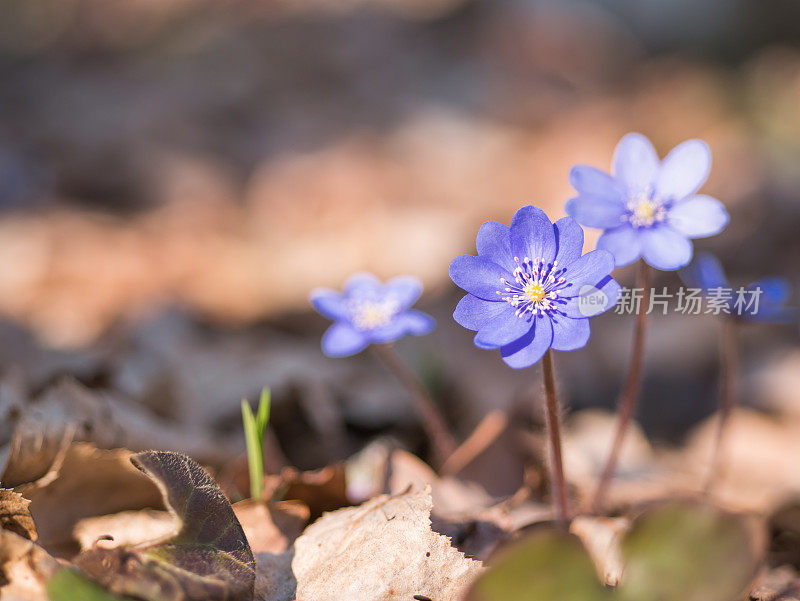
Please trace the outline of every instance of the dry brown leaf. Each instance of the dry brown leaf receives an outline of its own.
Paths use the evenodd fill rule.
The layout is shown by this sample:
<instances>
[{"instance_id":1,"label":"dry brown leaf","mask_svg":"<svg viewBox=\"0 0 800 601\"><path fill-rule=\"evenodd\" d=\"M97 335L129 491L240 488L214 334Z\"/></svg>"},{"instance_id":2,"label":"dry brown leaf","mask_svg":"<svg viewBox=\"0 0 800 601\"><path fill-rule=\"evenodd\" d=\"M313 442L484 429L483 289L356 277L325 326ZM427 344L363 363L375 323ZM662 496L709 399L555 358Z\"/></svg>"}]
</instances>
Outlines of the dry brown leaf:
<instances>
[{"instance_id":1,"label":"dry brown leaf","mask_svg":"<svg viewBox=\"0 0 800 601\"><path fill-rule=\"evenodd\" d=\"M578 516L571 521L570 532L579 538L591 557L601 581L610 586L615 586L619 583L623 569L623 560L620 547L620 541L630 526L630 521L622 518L611 518L587 516Z\"/></svg>"},{"instance_id":2,"label":"dry brown leaf","mask_svg":"<svg viewBox=\"0 0 800 601\"><path fill-rule=\"evenodd\" d=\"M78 551L71 535L77 522L88 517L106 515L126 510L163 507L157 487L130 464L131 452L123 449L100 450L88 443L76 443L69 447L59 470L52 480L19 486L17 491L31 500L30 511L36 523L40 544L55 555L68 555Z\"/></svg>"},{"instance_id":3,"label":"dry brown leaf","mask_svg":"<svg viewBox=\"0 0 800 601\"><path fill-rule=\"evenodd\" d=\"M96 547L79 555L74 562L87 576L114 594L153 601L252 601L255 581L255 561L242 529L229 502L205 470L188 456L166 451L147 451L131 456L131 462L156 484L177 526L174 536L155 544L111 549Z\"/></svg>"},{"instance_id":4,"label":"dry brown leaf","mask_svg":"<svg viewBox=\"0 0 800 601\"><path fill-rule=\"evenodd\" d=\"M720 468L721 475L715 489L715 497L727 506L736 510L768 513L786 499L800 496L800 443L797 433L800 422L795 418L785 417L780 420L746 408L738 408L733 411L728 421ZM716 430L716 416L712 416L697 427L686 448L668 458L670 464L676 472L684 471L698 489L707 476L712 446Z\"/></svg>"},{"instance_id":5,"label":"dry brown leaf","mask_svg":"<svg viewBox=\"0 0 800 601\"><path fill-rule=\"evenodd\" d=\"M8 530L0 530L0 598L4 601L48 601L45 587L46 583L59 567L59 563L41 547L33 542Z\"/></svg>"},{"instance_id":6,"label":"dry brown leaf","mask_svg":"<svg viewBox=\"0 0 800 601\"><path fill-rule=\"evenodd\" d=\"M289 501L276 503L266 503L249 499L233 505L233 510L243 529L253 553L264 553L279 554L285 552L302 532L309 519L309 508L300 502Z\"/></svg>"},{"instance_id":7,"label":"dry brown leaf","mask_svg":"<svg viewBox=\"0 0 800 601\"><path fill-rule=\"evenodd\" d=\"M345 475L345 468L343 463L337 463L325 467L319 470L302 472L290 467L284 468L280 475L281 481L279 485L283 499L300 501L307 505L311 513L311 519L315 519L325 512L335 510L349 505Z\"/></svg>"},{"instance_id":8,"label":"dry brown leaf","mask_svg":"<svg viewBox=\"0 0 800 601\"><path fill-rule=\"evenodd\" d=\"M765 571L756 581L748 597L753 601L800 601L800 578L795 569L789 566L782 566L775 569Z\"/></svg>"},{"instance_id":9,"label":"dry brown leaf","mask_svg":"<svg viewBox=\"0 0 800 601\"><path fill-rule=\"evenodd\" d=\"M29 510L30 501L18 493L8 489L0 489L0 526L4 530L9 530L29 540L36 541L38 537L33 519Z\"/></svg>"},{"instance_id":10,"label":"dry brown leaf","mask_svg":"<svg viewBox=\"0 0 800 601\"><path fill-rule=\"evenodd\" d=\"M440 601L454 601L462 595L471 582L482 570L482 562L469 559L453 547L449 539L432 531L430 515L433 504L430 489L421 492L378 496L357 507L343 509L326 515L308 528L296 542L292 570L297 580L296 598L301 600L334 601L349 599L360 601L376 601L407 600L419 595Z\"/></svg>"},{"instance_id":11,"label":"dry brown leaf","mask_svg":"<svg viewBox=\"0 0 800 601\"><path fill-rule=\"evenodd\" d=\"M165 539L177 532L177 525L174 518L169 512L149 509L134 511L125 511L114 514L86 518L77 522L73 530L73 538L78 541L81 551L91 549L100 541L103 548L112 548L149 543Z\"/></svg>"}]
</instances>

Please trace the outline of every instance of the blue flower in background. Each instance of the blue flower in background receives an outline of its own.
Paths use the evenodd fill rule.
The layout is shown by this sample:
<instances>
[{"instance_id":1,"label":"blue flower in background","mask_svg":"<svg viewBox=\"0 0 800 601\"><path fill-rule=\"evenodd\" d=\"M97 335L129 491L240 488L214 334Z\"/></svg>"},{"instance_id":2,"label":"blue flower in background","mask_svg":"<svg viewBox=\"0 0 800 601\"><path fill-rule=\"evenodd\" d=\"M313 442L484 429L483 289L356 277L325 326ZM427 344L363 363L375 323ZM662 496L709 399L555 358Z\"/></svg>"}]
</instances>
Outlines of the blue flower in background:
<instances>
[{"instance_id":1,"label":"blue flower in background","mask_svg":"<svg viewBox=\"0 0 800 601\"><path fill-rule=\"evenodd\" d=\"M737 294L738 289L732 288L718 259L711 254L705 253L697 256L693 262L678 273L689 287L703 290L707 296L722 290L732 290L730 297L725 299L726 313L743 320L778 323L785 323L798 320L797 308L785 306L792 290L788 281L779 277L766 277L744 287L745 294Z\"/></svg>"},{"instance_id":2,"label":"blue flower in background","mask_svg":"<svg viewBox=\"0 0 800 601\"><path fill-rule=\"evenodd\" d=\"M335 322L322 336L322 351L330 357L341 357L356 354L372 343L389 343L410 334L423 335L433 330L436 324L432 317L411 308L422 293L422 284L417 278L402 275L382 284L373 274L360 273L351 277L346 283L342 293L328 289L317 289L311 292L310 302L319 313Z\"/></svg>"},{"instance_id":3,"label":"blue flower in background","mask_svg":"<svg viewBox=\"0 0 800 601\"><path fill-rule=\"evenodd\" d=\"M591 166L578 165L572 168L568 179L579 195L567 201L566 212L584 226L604 229L596 247L613 253L617 267L627 265L642 257L650 266L664 270L675 270L689 263L693 250L690 239L712 236L722 231L729 221L729 215L720 201L710 196L695 194L707 178L712 163L709 147L701 140L689 140L678 145L661 162L649 140L640 134L630 133L622 138L614 151L613 176Z\"/></svg>"},{"instance_id":4,"label":"blue flower in background","mask_svg":"<svg viewBox=\"0 0 800 601\"><path fill-rule=\"evenodd\" d=\"M454 320L467 329L477 331L473 342L482 349L499 349L506 364L513 368L525 368L537 362L549 348L565 351L583 347L591 336L588 318L615 306L621 287L608 275L614 267L613 257L607 251L597 250L582 256L583 230L574 219L566 217L553 224L541 209L528 205L516 212L510 227L490 220L481 226L476 241L478 256L462 255L454 259L450 266L450 278L468 294L461 299L454 313Z\"/></svg>"}]
</instances>

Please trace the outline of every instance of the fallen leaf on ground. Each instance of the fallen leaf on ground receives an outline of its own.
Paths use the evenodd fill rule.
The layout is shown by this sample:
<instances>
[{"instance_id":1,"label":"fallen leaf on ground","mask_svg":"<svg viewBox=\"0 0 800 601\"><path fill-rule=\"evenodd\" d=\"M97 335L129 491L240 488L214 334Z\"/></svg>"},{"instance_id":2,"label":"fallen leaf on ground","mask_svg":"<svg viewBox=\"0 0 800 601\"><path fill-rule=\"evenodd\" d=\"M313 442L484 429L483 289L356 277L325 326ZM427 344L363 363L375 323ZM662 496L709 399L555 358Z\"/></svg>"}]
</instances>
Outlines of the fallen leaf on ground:
<instances>
[{"instance_id":1,"label":"fallen leaf on ground","mask_svg":"<svg viewBox=\"0 0 800 601\"><path fill-rule=\"evenodd\" d=\"M130 460L158 486L171 513L179 524L178 534L169 541L146 547L106 549L96 548L81 554L76 560L76 565L89 576L114 594L138 597L147 601L250 601L253 597L255 574L255 562L242 529L229 503L213 480L199 465L186 456L170 452L148 451L133 456Z\"/></svg>"},{"instance_id":2,"label":"fallen leaf on ground","mask_svg":"<svg viewBox=\"0 0 800 601\"><path fill-rule=\"evenodd\" d=\"M285 468L281 471L279 488L282 493L282 498L286 500L298 500L308 506L312 520L317 518L325 512L335 510L350 504L348 499L344 464L337 463L325 467L319 470L302 472L290 467Z\"/></svg>"},{"instance_id":3,"label":"fallen leaf on ground","mask_svg":"<svg viewBox=\"0 0 800 601\"><path fill-rule=\"evenodd\" d=\"M433 502L428 488L421 492L378 496L357 507L343 509L327 514L308 528L295 542L295 556L291 565L297 581L296 599L320 601L339 601L346 599L373 601L410 600L416 595L440 601L453 601L459 599L470 583L481 571L481 562L469 559L453 547L448 538L432 531L430 516Z\"/></svg>"},{"instance_id":4,"label":"fallen leaf on ground","mask_svg":"<svg viewBox=\"0 0 800 601\"><path fill-rule=\"evenodd\" d=\"M782 566L775 569L766 571L757 579L749 595L749 599L753 601L796 601L800 600L800 578L795 570L789 566Z\"/></svg>"},{"instance_id":5,"label":"fallen leaf on ground","mask_svg":"<svg viewBox=\"0 0 800 601\"><path fill-rule=\"evenodd\" d=\"M588 516L578 516L570 523L570 532L579 538L589 553L595 565L599 577L607 586L616 586L621 578L624 566L620 548L620 542L630 525L629 520L621 518L611 518Z\"/></svg>"},{"instance_id":6,"label":"fallen leaf on ground","mask_svg":"<svg viewBox=\"0 0 800 601\"><path fill-rule=\"evenodd\" d=\"M46 583L59 568L59 563L41 547L35 543L8 530L0 530L0 599L6 600L47 601L47 596L45 590Z\"/></svg>"},{"instance_id":7,"label":"fallen leaf on ground","mask_svg":"<svg viewBox=\"0 0 800 601\"><path fill-rule=\"evenodd\" d=\"M11 531L29 540L36 541L38 536L36 530L34 522L29 510L30 501L26 499L20 494L8 489L0 489L0 525L2 529Z\"/></svg>"},{"instance_id":8,"label":"fallen leaf on ground","mask_svg":"<svg viewBox=\"0 0 800 601\"><path fill-rule=\"evenodd\" d=\"M126 511L109 515L86 518L78 522L73 531L73 536L78 542L83 552L94 547L99 540L104 548L112 548L130 545L139 545L166 539L178 529L174 518L169 512L149 509L134 511Z\"/></svg>"},{"instance_id":9,"label":"fallen leaf on ground","mask_svg":"<svg viewBox=\"0 0 800 601\"><path fill-rule=\"evenodd\" d=\"M302 532L309 519L309 509L304 504L294 501L288 501L276 503L267 503L250 499L233 504L233 509L244 531L253 554L264 553L279 554L285 552Z\"/></svg>"},{"instance_id":10,"label":"fallen leaf on ground","mask_svg":"<svg viewBox=\"0 0 800 601\"><path fill-rule=\"evenodd\" d=\"M162 506L162 501L157 488L130 464L131 452L123 449L101 450L88 443L77 443L69 447L56 474L48 481L22 485L16 490L31 501L30 508L39 536L38 542L50 552L59 556L70 556L79 550L72 536L75 525L84 518L111 514L120 511Z\"/></svg>"}]
</instances>

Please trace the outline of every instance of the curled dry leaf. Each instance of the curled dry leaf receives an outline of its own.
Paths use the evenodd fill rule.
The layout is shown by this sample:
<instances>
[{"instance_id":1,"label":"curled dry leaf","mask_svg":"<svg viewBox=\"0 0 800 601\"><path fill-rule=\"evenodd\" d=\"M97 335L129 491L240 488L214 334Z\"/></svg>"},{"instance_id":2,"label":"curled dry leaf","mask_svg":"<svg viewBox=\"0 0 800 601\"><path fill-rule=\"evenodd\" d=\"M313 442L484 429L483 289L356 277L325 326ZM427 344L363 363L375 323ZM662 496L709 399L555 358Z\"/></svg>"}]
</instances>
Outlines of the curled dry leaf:
<instances>
[{"instance_id":1,"label":"curled dry leaf","mask_svg":"<svg viewBox=\"0 0 800 601\"><path fill-rule=\"evenodd\" d=\"M81 554L76 560L76 565L94 580L115 594L132 596L149 601L250 601L253 597L255 562L242 529L231 506L218 487L206 472L187 456L170 452L147 451L133 456L130 460L158 486L170 511L179 524L178 534L170 540L150 546L110 549L97 548Z\"/></svg>"},{"instance_id":2,"label":"curled dry leaf","mask_svg":"<svg viewBox=\"0 0 800 601\"><path fill-rule=\"evenodd\" d=\"M45 601L47 597L45 590L46 583L59 568L58 562L41 547L32 541L9 530L0 530L0 599L7 600Z\"/></svg>"},{"instance_id":3,"label":"curled dry leaf","mask_svg":"<svg viewBox=\"0 0 800 601\"><path fill-rule=\"evenodd\" d=\"M290 467L284 468L281 472L277 486L276 495L288 500L297 500L308 506L312 520L317 518L325 512L336 510L351 504L348 499L344 463L334 463L319 470L302 472Z\"/></svg>"},{"instance_id":4,"label":"curled dry leaf","mask_svg":"<svg viewBox=\"0 0 800 601\"><path fill-rule=\"evenodd\" d=\"M88 550L99 544L105 548L113 548L132 545L140 545L167 539L176 532L176 525L175 520L169 512L149 509L134 511L126 511L108 515L87 518L79 521L73 531L73 536L78 542L82 551Z\"/></svg>"},{"instance_id":5,"label":"curled dry leaf","mask_svg":"<svg viewBox=\"0 0 800 601\"><path fill-rule=\"evenodd\" d=\"M616 586L621 578L624 566L620 546L620 542L630 525L629 519L621 518L612 518L588 516L578 516L571 521L570 532L579 538L589 553L595 565L599 577L607 586Z\"/></svg>"},{"instance_id":6,"label":"curled dry leaf","mask_svg":"<svg viewBox=\"0 0 800 601\"><path fill-rule=\"evenodd\" d=\"M0 489L0 526L4 530L8 530L17 534L29 540L36 541L38 536L36 530L34 522L29 510L30 501L26 499L20 494L8 489Z\"/></svg>"},{"instance_id":7,"label":"curled dry leaf","mask_svg":"<svg viewBox=\"0 0 800 601\"><path fill-rule=\"evenodd\" d=\"M378 496L357 507L347 508L327 514L308 528L295 542L295 555L291 565L297 581L296 599L320 601L340 601L344 599L357 599L361 601L375 601L410 600L416 595L440 601L454 601L459 599L470 583L482 570L481 562L469 559L453 547L449 539L432 531L430 516L433 503L429 488L421 492Z\"/></svg>"},{"instance_id":8,"label":"curled dry leaf","mask_svg":"<svg viewBox=\"0 0 800 601\"><path fill-rule=\"evenodd\" d=\"M233 509L243 529L253 554L264 553L278 554L285 552L302 532L309 519L309 508L303 504L295 501L288 501L276 503L266 503L249 499L233 505Z\"/></svg>"},{"instance_id":9,"label":"curled dry leaf","mask_svg":"<svg viewBox=\"0 0 800 601\"><path fill-rule=\"evenodd\" d=\"M101 450L88 443L77 443L69 446L58 470L51 478L18 487L17 491L30 500L30 511L36 524L40 544L53 554L64 556L72 555L78 550L72 537L73 530L78 522L85 518L150 507L159 507L163 504L157 488L130 464L131 452L123 449Z\"/></svg>"}]
</instances>

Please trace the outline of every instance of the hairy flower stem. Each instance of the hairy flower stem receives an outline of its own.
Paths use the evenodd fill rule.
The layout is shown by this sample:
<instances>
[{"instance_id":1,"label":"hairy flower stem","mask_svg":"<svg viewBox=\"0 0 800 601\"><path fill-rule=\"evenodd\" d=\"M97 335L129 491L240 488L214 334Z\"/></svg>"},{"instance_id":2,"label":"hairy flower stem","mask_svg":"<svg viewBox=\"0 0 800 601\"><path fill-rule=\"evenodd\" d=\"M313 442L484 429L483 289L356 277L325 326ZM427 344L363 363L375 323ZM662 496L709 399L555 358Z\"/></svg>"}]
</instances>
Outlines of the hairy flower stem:
<instances>
[{"instance_id":1,"label":"hairy flower stem","mask_svg":"<svg viewBox=\"0 0 800 601\"><path fill-rule=\"evenodd\" d=\"M447 427L446 422L422 383L408 366L400 357L390 344L377 344L371 346L379 358L409 392L414 400L420 419L432 445L438 466L442 465L452 454L456 449L456 444L454 438Z\"/></svg>"},{"instance_id":2,"label":"hairy flower stem","mask_svg":"<svg viewBox=\"0 0 800 601\"><path fill-rule=\"evenodd\" d=\"M552 351L548 349L542 359L543 376L546 402L546 416L550 453L549 462L550 466L552 495L554 508L559 524L562 528L567 528L570 518L570 512L563 466L561 443L561 433L558 402L556 390L552 355Z\"/></svg>"},{"instance_id":3,"label":"hairy flower stem","mask_svg":"<svg viewBox=\"0 0 800 601\"><path fill-rule=\"evenodd\" d=\"M721 476L722 451L726 432L726 427L732 410L737 403L738 391L739 358L738 337L738 323L733 319L727 319L723 325L720 337L720 357L721 367L720 400L716 431L713 446L710 470L703 489L706 495L710 495L714 486Z\"/></svg>"},{"instance_id":4,"label":"hairy flower stem","mask_svg":"<svg viewBox=\"0 0 800 601\"><path fill-rule=\"evenodd\" d=\"M591 512L597 514L602 510L611 480L615 472L622 446L633 416L641 388L643 359L646 336L647 315L649 307L651 294L651 269L642 259L639 264L639 271L637 281L638 287L643 289L641 303L638 307L634 331L632 348L629 366L618 408L615 435L612 446L592 501Z\"/></svg>"}]
</instances>

